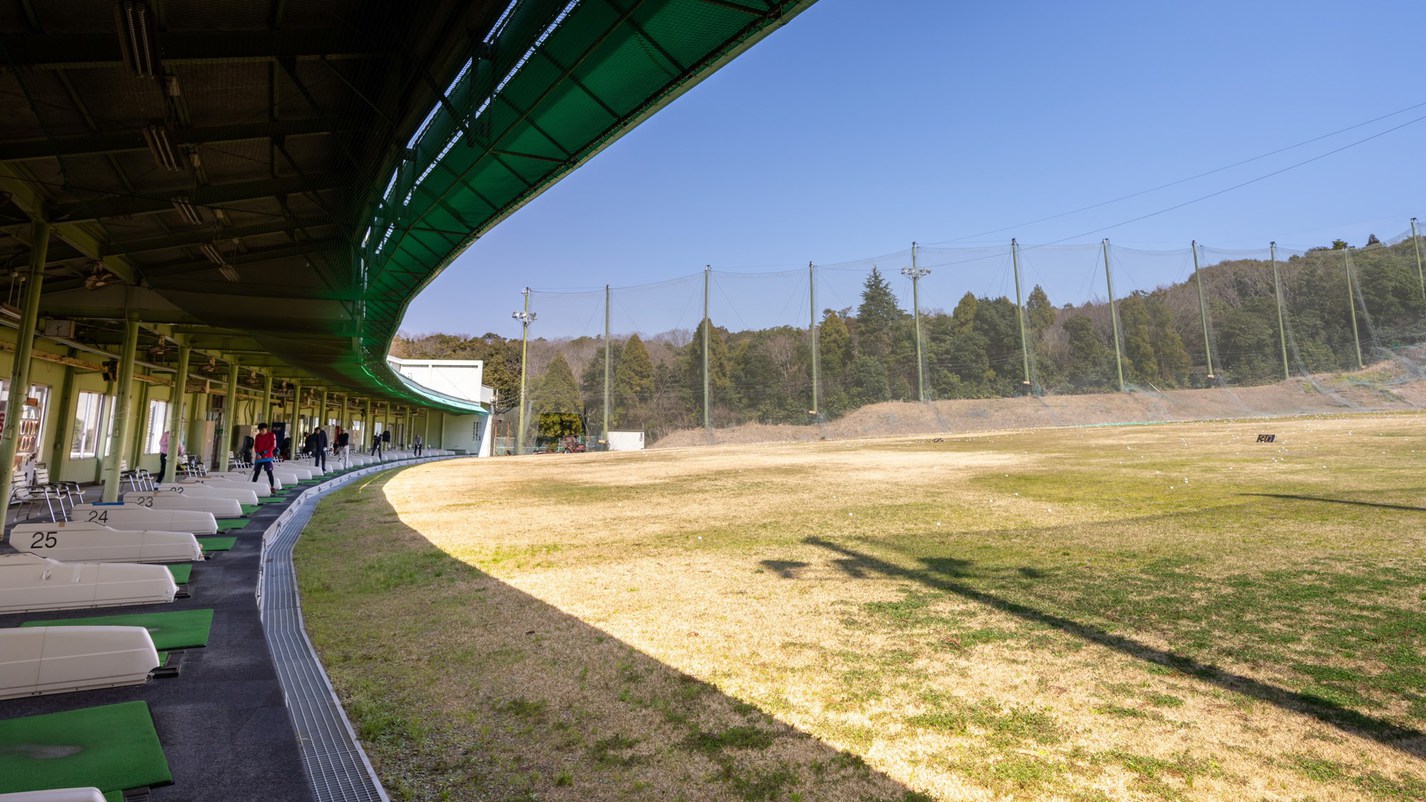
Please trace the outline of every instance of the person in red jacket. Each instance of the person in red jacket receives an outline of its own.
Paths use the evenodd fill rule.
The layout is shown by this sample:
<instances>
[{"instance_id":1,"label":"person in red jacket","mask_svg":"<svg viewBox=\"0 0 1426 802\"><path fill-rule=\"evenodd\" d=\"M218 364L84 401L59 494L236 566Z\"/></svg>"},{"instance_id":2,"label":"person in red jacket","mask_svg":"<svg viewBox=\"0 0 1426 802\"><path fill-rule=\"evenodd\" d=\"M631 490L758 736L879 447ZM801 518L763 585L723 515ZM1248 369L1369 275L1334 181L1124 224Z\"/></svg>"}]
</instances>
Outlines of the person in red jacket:
<instances>
[{"instance_id":1,"label":"person in red jacket","mask_svg":"<svg viewBox=\"0 0 1426 802\"><path fill-rule=\"evenodd\" d=\"M275 434L270 432L266 423L258 423L258 433L254 440L254 473L251 481L257 482L262 470L266 470L270 488L275 491L276 483L272 467L277 451L277 439Z\"/></svg>"}]
</instances>

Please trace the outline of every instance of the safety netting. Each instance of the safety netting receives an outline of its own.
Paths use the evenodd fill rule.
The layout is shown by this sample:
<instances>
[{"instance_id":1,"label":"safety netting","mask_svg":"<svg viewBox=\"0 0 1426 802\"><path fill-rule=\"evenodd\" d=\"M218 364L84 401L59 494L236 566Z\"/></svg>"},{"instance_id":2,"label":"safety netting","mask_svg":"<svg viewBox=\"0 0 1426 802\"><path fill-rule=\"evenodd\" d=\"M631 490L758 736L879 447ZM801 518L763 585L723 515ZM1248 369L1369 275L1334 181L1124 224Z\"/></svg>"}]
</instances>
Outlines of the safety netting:
<instances>
[{"instance_id":1,"label":"safety netting","mask_svg":"<svg viewBox=\"0 0 1426 802\"><path fill-rule=\"evenodd\" d=\"M527 451L574 437L592 446L610 431L637 431L653 442L674 432L762 424L825 425L882 402L925 402L943 417L957 410L944 401L1132 395L1142 399L1135 415L1162 418L1348 410L1417 403L1404 388L1422 377L1422 342L1426 337L1426 244L1409 231L1396 237L1297 249L1271 244L1255 249L1224 249L1194 242L1179 249L1133 249L1106 240L1097 244L911 248L862 260L755 273L709 268L663 282L572 291L530 290L529 309L534 314L526 356L525 423L523 445ZM1072 407L1060 405L1053 422L1077 423Z\"/></svg>"}]
</instances>

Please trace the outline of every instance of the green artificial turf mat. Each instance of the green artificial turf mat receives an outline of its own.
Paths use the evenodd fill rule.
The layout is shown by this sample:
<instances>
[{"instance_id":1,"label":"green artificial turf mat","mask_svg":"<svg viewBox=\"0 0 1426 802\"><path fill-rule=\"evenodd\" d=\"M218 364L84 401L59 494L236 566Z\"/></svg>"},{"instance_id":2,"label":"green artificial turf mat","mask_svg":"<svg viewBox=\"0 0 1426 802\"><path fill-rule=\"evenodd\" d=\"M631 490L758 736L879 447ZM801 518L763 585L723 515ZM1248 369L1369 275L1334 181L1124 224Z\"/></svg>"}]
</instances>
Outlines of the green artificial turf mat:
<instances>
[{"instance_id":1,"label":"green artificial turf mat","mask_svg":"<svg viewBox=\"0 0 1426 802\"><path fill-rule=\"evenodd\" d=\"M43 621L22 622L21 627L62 626L141 626L149 631L156 649L163 650L207 646L214 612L211 608L195 610L63 619Z\"/></svg>"},{"instance_id":2,"label":"green artificial turf mat","mask_svg":"<svg viewBox=\"0 0 1426 802\"><path fill-rule=\"evenodd\" d=\"M172 778L146 702L136 701L0 721L0 793L92 786L106 792L171 783Z\"/></svg>"},{"instance_id":3,"label":"green artificial turf mat","mask_svg":"<svg viewBox=\"0 0 1426 802\"><path fill-rule=\"evenodd\" d=\"M211 552L231 550L237 541L237 537L201 537L197 539L205 554Z\"/></svg>"},{"instance_id":4,"label":"green artificial turf mat","mask_svg":"<svg viewBox=\"0 0 1426 802\"><path fill-rule=\"evenodd\" d=\"M217 528L219 532L229 531L242 528L248 525L248 519L244 518L238 518L234 519L221 519L217 520Z\"/></svg>"},{"instance_id":5,"label":"green artificial turf mat","mask_svg":"<svg viewBox=\"0 0 1426 802\"><path fill-rule=\"evenodd\" d=\"M258 511L259 505L255 504L251 505L245 504L239 504L244 517L250 516Z\"/></svg>"},{"instance_id":6,"label":"green artificial turf mat","mask_svg":"<svg viewBox=\"0 0 1426 802\"><path fill-rule=\"evenodd\" d=\"M173 576L176 584L183 585L188 583L191 577L192 565L186 563L184 564L168 564L167 567Z\"/></svg>"},{"instance_id":7,"label":"green artificial turf mat","mask_svg":"<svg viewBox=\"0 0 1426 802\"><path fill-rule=\"evenodd\" d=\"M259 497L259 506L269 504L283 503L283 502L287 501L285 494L279 494L266 497Z\"/></svg>"}]
</instances>

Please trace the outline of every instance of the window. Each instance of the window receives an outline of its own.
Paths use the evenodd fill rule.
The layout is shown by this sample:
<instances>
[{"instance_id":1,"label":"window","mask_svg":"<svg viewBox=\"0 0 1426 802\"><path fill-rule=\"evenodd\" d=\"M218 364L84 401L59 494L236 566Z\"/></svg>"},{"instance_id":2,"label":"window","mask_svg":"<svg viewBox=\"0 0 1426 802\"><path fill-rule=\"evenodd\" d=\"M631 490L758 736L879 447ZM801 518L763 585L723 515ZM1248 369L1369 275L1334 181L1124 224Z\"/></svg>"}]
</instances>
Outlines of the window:
<instances>
[{"instance_id":1,"label":"window","mask_svg":"<svg viewBox=\"0 0 1426 802\"><path fill-rule=\"evenodd\" d=\"M167 401L150 399L143 454L155 454L160 452L160 440L166 428L169 406Z\"/></svg>"},{"instance_id":2,"label":"window","mask_svg":"<svg viewBox=\"0 0 1426 802\"><path fill-rule=\"evenodd\" d=\"M70 454L70 459L79 459L94 458L97 454L100 427L104 409L104 395L100 393L81 391L78 395Z\"/></svg>"}]
</instances>

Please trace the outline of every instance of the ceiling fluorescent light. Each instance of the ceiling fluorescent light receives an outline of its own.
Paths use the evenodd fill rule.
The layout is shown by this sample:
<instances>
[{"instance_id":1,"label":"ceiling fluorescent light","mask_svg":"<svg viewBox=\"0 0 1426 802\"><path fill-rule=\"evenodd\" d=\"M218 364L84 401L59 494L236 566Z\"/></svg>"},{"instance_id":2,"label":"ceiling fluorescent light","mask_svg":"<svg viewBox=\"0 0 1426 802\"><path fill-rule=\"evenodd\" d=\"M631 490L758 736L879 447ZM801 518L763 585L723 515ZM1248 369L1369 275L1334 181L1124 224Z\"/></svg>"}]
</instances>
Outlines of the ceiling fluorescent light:
<instances>
[{"instance_id":1,"label":"ceiling fluorescent light","mask_svg":"<svg viewBox=\"0 0 1426 802\"><path fill-rule=\"evenodd\" d=\"M194 206L186 195L179 195L172 198L172 203L185 222L196 225L202 225L205 221L198 207Z\"/></svg>"},{"instance_id":2,"label":"ceiling fluorescent light","mask_svg":"<svg viewBox=\"0 0 1426 802\"><path fill-rule=\"evenodd\" d=\"M210 243L203 243L198 247L203 253L205 257L215 264L220 265L224 265L225 261L222 255L214 245Z\"/></svg>"},{"instance_id":3,"label":"ceiling fluorescent light","mask_svg":"<svg viewBox=\"0 0 1426 802\"><path fill-rule=\"evenodd\" d=\"M146 143L157 165L162 169L173 171L182 169L177 152L173 147L167 126L152 124L141 129Z\"/></svg>"},{"instance_id":4,"label":"ceiling fluorescent light","mask_svg":"<svg viewBox=\"0 0 1426 802\"><path fill-rule=\"evenodd\" d=\"M240 281L239 275L235 268L230 264L225 263L219 266L219 274L226 280L230 282L236 283Z\"/></svg>"},{"instance_id":5,"label":"ceiling fluorescent light","mask_svg":"<svg viewBox=\"0 0 1426 802\"><path fill-rule=\"evenodd\" d=\"M156 18L145 0L125 0L115 5L116 26L120 41L120 48L124 63L139 77L153 78L157 76L159 67Z\"/></svg>"}]
</instances>

